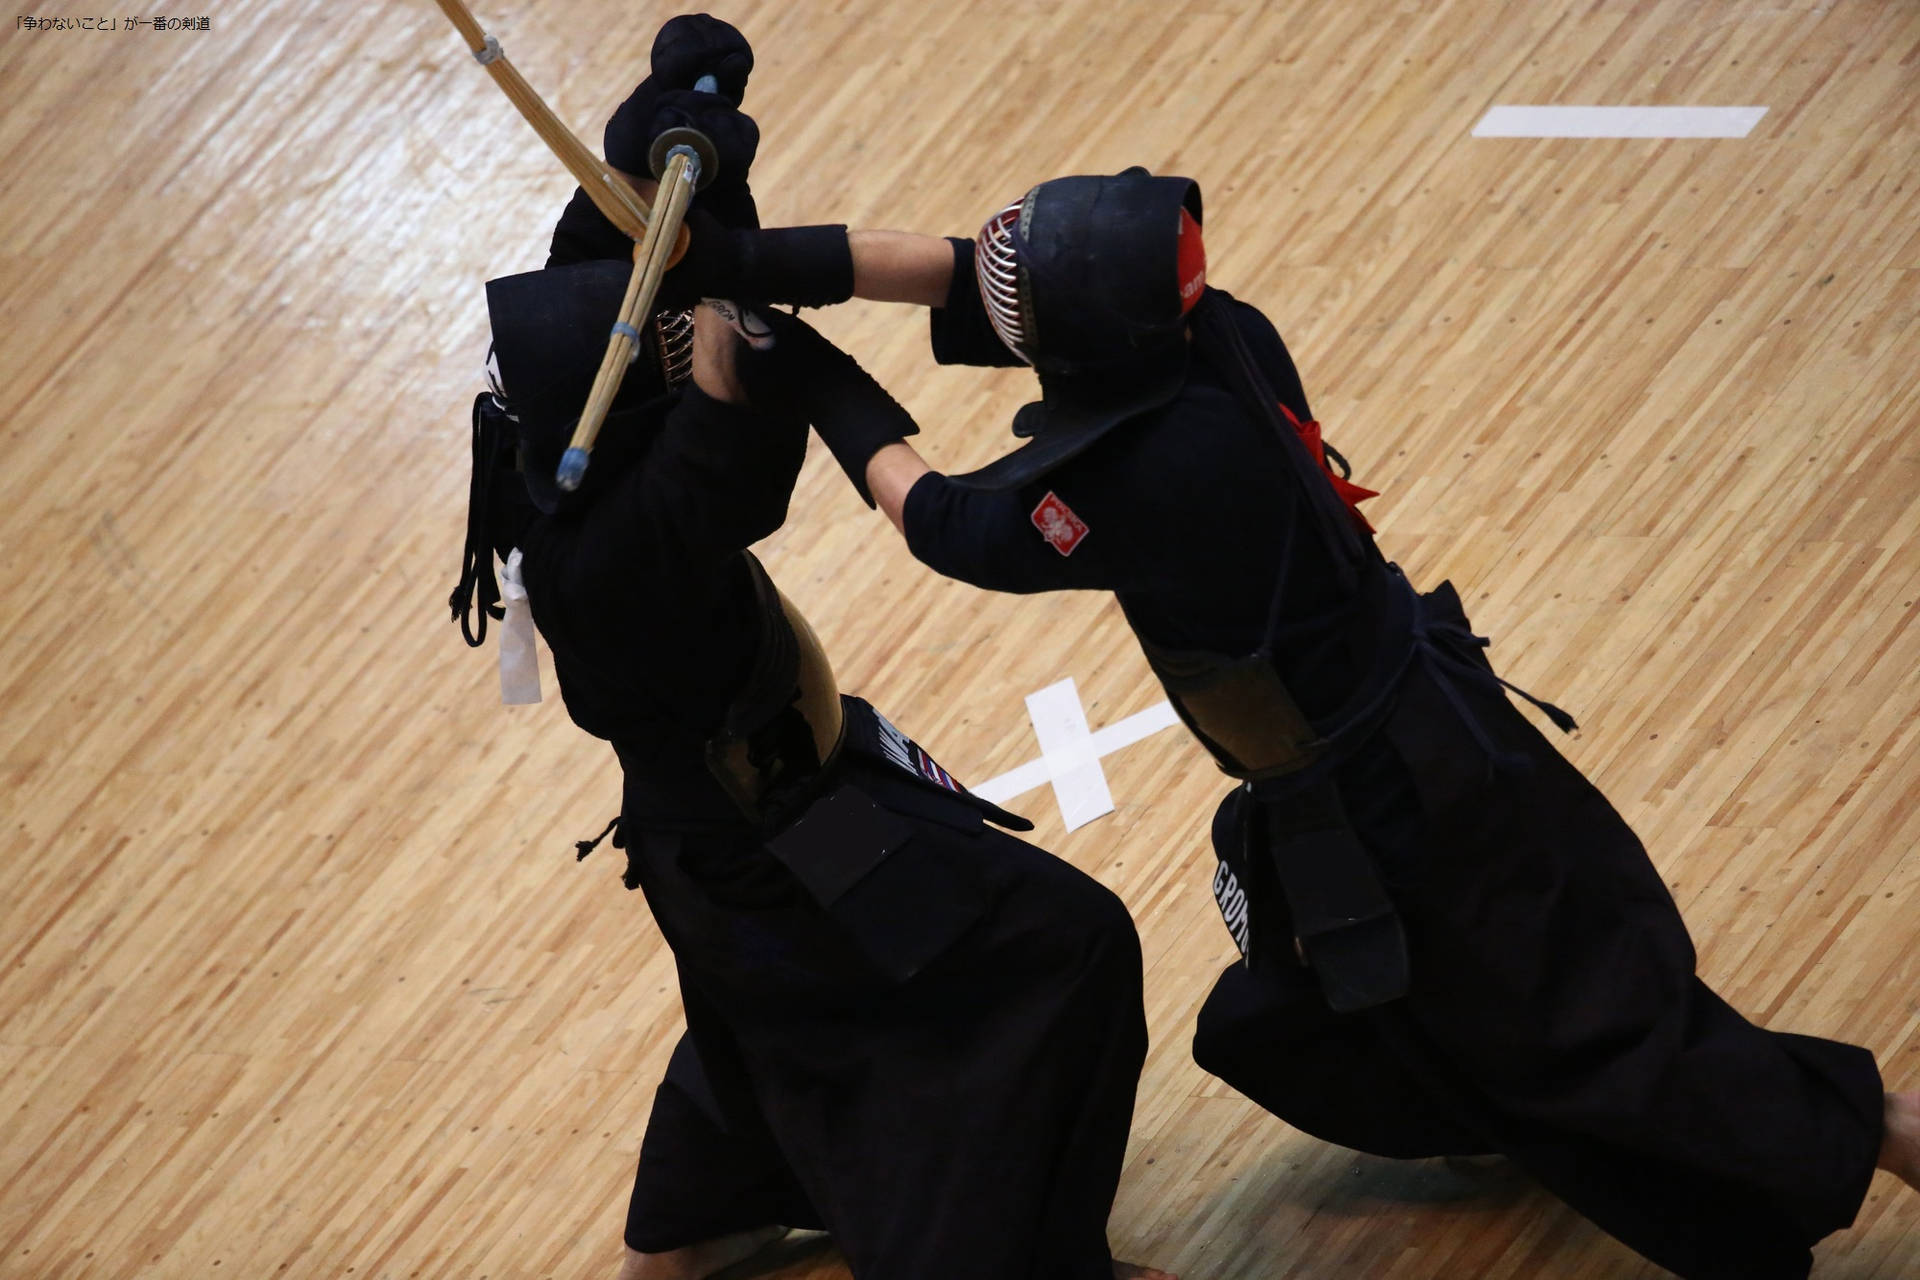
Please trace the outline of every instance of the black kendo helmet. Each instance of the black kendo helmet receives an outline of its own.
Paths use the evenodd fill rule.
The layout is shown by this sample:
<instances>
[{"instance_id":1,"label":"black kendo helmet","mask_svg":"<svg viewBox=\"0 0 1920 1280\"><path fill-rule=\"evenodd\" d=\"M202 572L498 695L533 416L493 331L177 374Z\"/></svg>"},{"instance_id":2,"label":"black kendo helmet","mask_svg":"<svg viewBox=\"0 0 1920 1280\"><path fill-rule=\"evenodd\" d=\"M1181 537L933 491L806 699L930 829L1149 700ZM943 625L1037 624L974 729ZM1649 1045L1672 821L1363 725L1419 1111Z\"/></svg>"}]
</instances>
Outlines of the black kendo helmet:
<instances>
[{"instance_id":1,"label":"black kendo helmet","mask_svg":"<svg viewBox=\"0 0 1920 1280\"><path fill-rule=\"evenodd\" d=\"M1137 166L1114 176L1068 176L1039 184L986 223L976 243L976 269L985 310L1000 338L1039 375L1043 399L1021 409L1013 429L1032 443L955 481L973 488L1006 489L1029 481L1081 452L1113 427L1170 401L1184 382L1187 366L1186 318L1204 290L1205 262L1201 238L1202 202L1198 185L1185 177L1157 177Z\"/></svg>"},{"instance_id":2,"label":"black kendo helmet","mask_svg":"<svg viewBox=\"0 0 1920 1280\"><path fill-rule=\"evenodd\" d=\"M684 344L660 331L679 320L669 312L640 325L640 343L597 439L586 475L578 491L562 491L553 477L588 398L633 270L631 263L609 260L579 263L491 280L486 286L500 396L514 423L519 465L530 498L541 511L549 515L584 507L605 482L643 452L650 436L651 415L644 408L683 380L691 362L690 328Z\"/></svg>"},{"instance_id":3,"label":"black kendo helmet","mask_svg":"<svg viewBox=\"0 0 1920 1280\"><path fill-rule=\"evenodd\" d=\"M671 367L674 343L663 343L659 326L673 319L663 315L642 326L641 342L600 432L582 485L570 493L559 488L554 474L588 398L632 270L630 263L611 260L586 262L488 281L487 293L494 340L488 366L495 386L475 399L472 417L472 467L461 576L449 602L469 645L483 643L488 619L501 617L500 594L492 565L494 555L506 556L538 514L553 515L582 508L645 449L662 414L652 405L687 373ZM690 369L690 315L685 355Z\"/></svg>"}]
</instances>

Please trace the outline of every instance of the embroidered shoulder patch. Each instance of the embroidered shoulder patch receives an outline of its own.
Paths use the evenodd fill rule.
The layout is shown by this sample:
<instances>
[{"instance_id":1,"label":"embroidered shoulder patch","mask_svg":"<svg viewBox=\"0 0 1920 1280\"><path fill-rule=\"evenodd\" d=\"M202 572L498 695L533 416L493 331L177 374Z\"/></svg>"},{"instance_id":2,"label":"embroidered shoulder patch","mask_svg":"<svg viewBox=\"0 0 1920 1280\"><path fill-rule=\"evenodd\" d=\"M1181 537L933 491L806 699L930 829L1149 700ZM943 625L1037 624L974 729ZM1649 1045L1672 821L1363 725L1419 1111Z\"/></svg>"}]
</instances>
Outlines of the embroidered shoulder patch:
<instances>
[{"instance_id":1,"label":"embroidered shoulder patch","mask_svg":"<svg viewBox=\"0 0 1920 1280\"><path fill-rule=\"evenodd\" d=\"M1063 556L1069 556L1089 532L1089 526L1083 521L1054 493L1049 491L1029 516L1031 521L1047 542Z\"/></svg>"},{"instance_id":2,"label":"embroidered shoulder patch","mask_svg":"<svg viewBox=\"0 0 1920 1280\"><path fill-rule=\"evenodd\" d=\"M880 746L883 753L890 761L902 769L948 790L962 793L966 790L916 742L910 739L875 709L874 716L879 732Z\"/></svg>"}]
</instances>

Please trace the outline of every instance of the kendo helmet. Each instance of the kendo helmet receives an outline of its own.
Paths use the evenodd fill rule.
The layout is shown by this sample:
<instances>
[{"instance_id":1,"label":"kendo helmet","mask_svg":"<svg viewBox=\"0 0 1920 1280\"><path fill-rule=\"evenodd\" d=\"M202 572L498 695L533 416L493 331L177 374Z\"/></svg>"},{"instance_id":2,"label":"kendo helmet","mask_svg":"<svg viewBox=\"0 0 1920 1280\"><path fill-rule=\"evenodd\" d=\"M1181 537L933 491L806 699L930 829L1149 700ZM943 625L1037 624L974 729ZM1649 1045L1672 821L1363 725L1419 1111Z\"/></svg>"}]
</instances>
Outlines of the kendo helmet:
<instances>
[{"instance_id":1,"label":"kendo helmet","mask_svg":"<svg viewBox=\"0 0 1920 1280\"><path fill-rule=\"evenodd\" d=\"M1043 399L1020 410L1013 431L1031 443L978 471L954 479L971 487L1001 489L1021 484L1073 457L1119 423L1169 402L1185 380L1188 357L1185 321L1206 286L1199 185L1184 177L1157 177L1137 166L1114 176L1067 176L1039 184L988 220L976 239L975 264L984 311L1000 339L1039 375Z\"/></svg>"},{"instance_id":2,"label":"kendo helmet","mask_svg":"<svg viewBox=\"0 0 1920 1280\"><path fill-rule=\"evenodd\" d=\"M651 405L691 372L691 317L683 357L662 336L663 316L649 323L596 443L595 460L579 490L563 491L554 475L588 397L625 292L630 264L612 260L587 262L488 281L487 291L494 341L487 360L490 389L475 398L472 417L472 466L461 576L449 602L469 644L483 643L488 619L503 616L492 557L505 557L537 517L579 509L644 451L661 416Z\"/></svg>"},{"instance_id":3,"label":"kendo helmet","mask_svg":"<svg viewBox=\"0 0 1920 1280\"><path fill-rule=\"evenodd\" d=\"M519 468L532 502L546 515L577 509L591 501L598 488L644 450L657 415L646 408L685 380L691 369L692 313L661 312L640 327L640 341L594 447L593 461L579 490L563 491L553 479L589 396L633 268L629 262L608 260L585 262L495 279L486 285L493 339L492 362L499 374L495 392L514 424Z\"/></svg>"}]
</instances>

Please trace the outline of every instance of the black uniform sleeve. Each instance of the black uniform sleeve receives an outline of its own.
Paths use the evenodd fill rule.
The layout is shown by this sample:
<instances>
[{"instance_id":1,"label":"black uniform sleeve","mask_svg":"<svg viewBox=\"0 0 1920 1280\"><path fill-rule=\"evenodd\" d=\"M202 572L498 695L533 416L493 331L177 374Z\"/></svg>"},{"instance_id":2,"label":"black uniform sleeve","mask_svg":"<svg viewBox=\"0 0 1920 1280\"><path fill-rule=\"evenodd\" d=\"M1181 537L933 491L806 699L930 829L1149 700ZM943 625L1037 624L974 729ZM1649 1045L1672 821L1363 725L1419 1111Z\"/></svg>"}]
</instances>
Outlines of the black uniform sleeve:
<instances>
[{"instance_id":1,"label":"black uniform sleeve","mask_svg":"<svg viewBox=\"0 0 1920 1280\"><path fill-rule=\"evenodd\" d=\"M948 238L954 252L954 265L947 298L942 306L929 312L933 355L938 363L998 367L1017 367L1023 363L1001 340L989 321L981 298L977 280L973 242L957 238Z\"/></svg>"},{"instance_id":2,"label":"black uniform sleeve","mask_svg":"<svg viewBox=\"0 0 1920 1280\"><path fill-rule=\"evenodd\" d=\"M582 188L577 187L554 229L546 266L553 267L594 260L632 260L635 243L605 216Z\"/></svg>"},{"instance_id":3,"label":"black uniform sleeve","mask_svg":"<svg viewBox=\"0 0 1920 1280\"><path fill-rule=\"evenodd\" d=\"M930 472L914 483L903 507L904 538L915 557L939 573L988 590L1028 593L1065 589L1117 590L1130 586L1124 566L1127 556L1111 554L1116 548L1098 546L1091 532L1065 556L1043 536L1030 514L1036 504L1025 491L985 491L962 487L938 472Z\"/></svg>"},{"instance_id":4,"label":"black uniform sleeve","mask_svg":"<svg viewBox=\"0 0 1920 1280\"><path fill-rule=\"evenodd\" d=\"M570 599L607 599L630 591L637 567L647 566L660 578L711 576L714 565L780 528L806 448L807 421L783 409L742 406L714 400L690 382L682 391L647 454L579 516L583 524L573 544L582 550L566 564L564 594Z\"/></svg>"}]
</instances>

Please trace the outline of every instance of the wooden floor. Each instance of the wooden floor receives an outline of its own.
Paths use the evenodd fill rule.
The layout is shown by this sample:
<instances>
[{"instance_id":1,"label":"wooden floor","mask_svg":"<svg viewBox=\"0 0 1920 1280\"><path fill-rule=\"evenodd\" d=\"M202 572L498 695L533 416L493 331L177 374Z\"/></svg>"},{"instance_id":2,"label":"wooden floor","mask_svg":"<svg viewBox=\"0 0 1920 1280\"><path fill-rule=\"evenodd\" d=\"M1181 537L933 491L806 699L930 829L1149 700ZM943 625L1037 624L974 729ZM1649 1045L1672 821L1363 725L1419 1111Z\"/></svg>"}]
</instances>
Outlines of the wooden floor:
<instances>
[{"instance_id":1,"label":"wooden floor","mask_svg":"<svg viewBox=\"0 0 1920 1280\"><path fill-rule=\"evenodd\" d=\"M485 346L482 280L535 265L569 185L429 4L206 3L210 31L6 31L0 35L0 295L8 368L0 393L0 1277L610 1277L641 1125L679 1019L669 955L608 855L575 866L571 846L617 810L616 763L558 707L499 708L490 655L469 653L446 620L467 496L467 413ZM1641 830L1697 935L1703 974L1759 1021L1870 1045L1894 1084L1920 1077L1920 6L1909 0L1347 0L1069 0L1062 4L743 0L727 12L758 44L759 200L768 222L839 221L962 234L1039 178L1143 163L1205 184L1213 280L1264 306L1287 335L1327 428L1372 488L1383 544L1422 584L1453 578L1508 674L1580 715L1566 749ZM1045 789L1022 798L1044 842L1124 895L1143 932L1153 1042L1111 1233L1117 1251L1209 1280L1285 1277L1621 1277L1658 1274L1536 1189L1355 1156L1297 1134L1197 1071L1186 1052L1194 1009L1231 948L1210 904L1204 828L1222 781L1188 741L1169 731L1105 759L1117 812L1068 835ZM816 448L768 564L816 622L844 678L971 780L1037 756L1023 696L1071 675L1097 729L1160 700L1114 606L1098 597L994 598L922 572ZM564 118L589 137L636 78L664 8L600 0L481 0L480 16ZM855 303L825 321L919 413L935 463L958 467L994 456L1030 375L934 370L910 313ZM1469 136L1493 103L1757 105L1768 113L1743 140L1500 141ZM1920 1199L1880 1174L1855 1226L1819 1250L1824 1277L1920 1277ZM831 1254L781 1275L844 1276Z\"/></svg>"}]
</instances>

